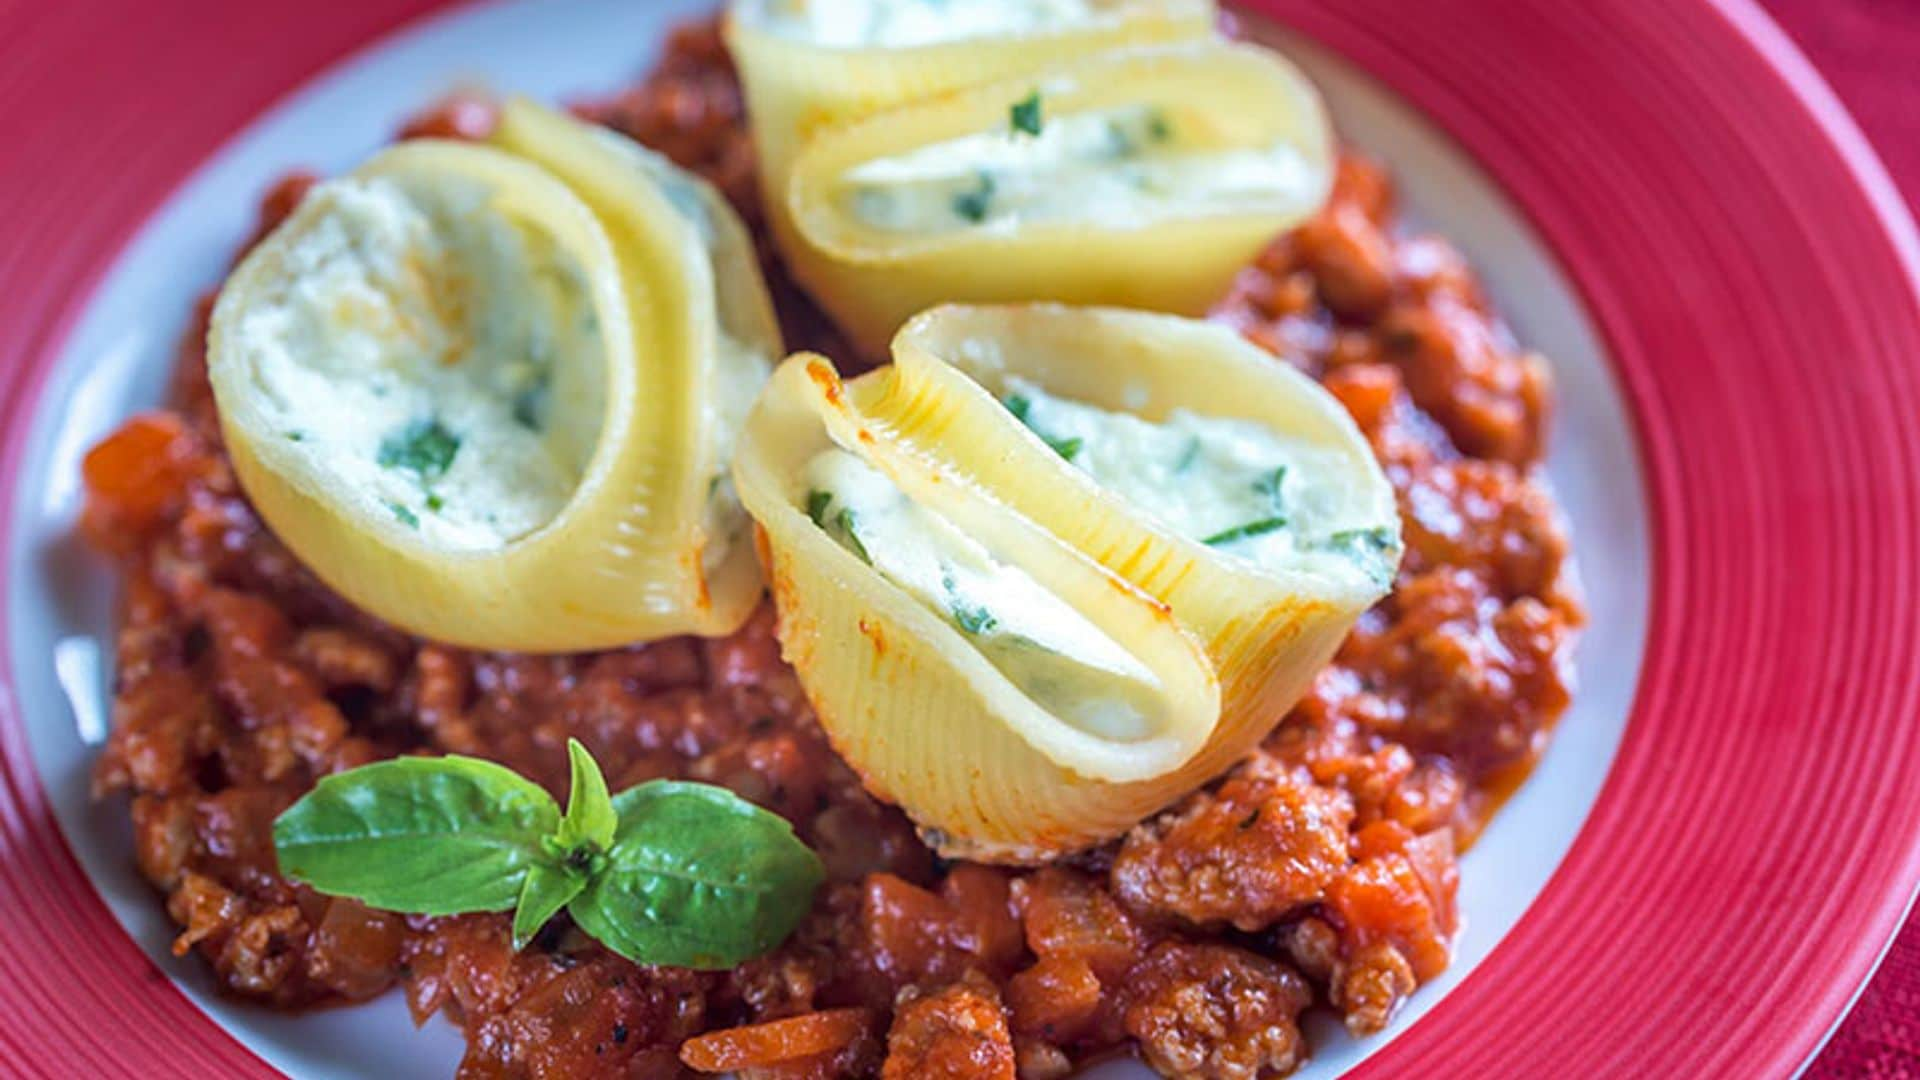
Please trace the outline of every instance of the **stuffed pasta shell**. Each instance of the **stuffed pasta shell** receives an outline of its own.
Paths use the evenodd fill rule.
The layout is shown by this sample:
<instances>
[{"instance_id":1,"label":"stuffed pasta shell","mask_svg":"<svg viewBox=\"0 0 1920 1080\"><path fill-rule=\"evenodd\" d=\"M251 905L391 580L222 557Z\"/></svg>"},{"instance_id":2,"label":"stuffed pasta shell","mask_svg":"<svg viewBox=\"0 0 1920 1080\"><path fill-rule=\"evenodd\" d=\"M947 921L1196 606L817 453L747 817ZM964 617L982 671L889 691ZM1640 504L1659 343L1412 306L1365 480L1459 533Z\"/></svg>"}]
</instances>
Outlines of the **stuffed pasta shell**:
<instances>
[{"instance_id":1,"label":"stuffed pasta shell","mask_svg":"<svg viewBox=\"0 0 1920 1080\"><path fill-rule=\"evenodd\" d=\"M744 228L716 192L634 144L521 101L507 104L492 146L420 139L388 149L350 174L321 184L233 273L215 304L207 365L237 477L266 522L307 566L355 605L422 636L466 646L524 651L580 651L682 633L727 634L746 620L763 589L747 521L731 489L728 450L782 343Z\"/></svg>"},{"instance_id":2,"label":"stuffed pasta shell","mask_svg":"<svg viewBox=\"0 0 1920 1080\"><path fill-rule=\"evenodd\" d=\"M1351 420L1323 390L1224 329L1173 317L1113 311L1031 307L936 310L909 325L895 342L895 363L844 385L818 356L788 362L757 406L735 466L744 502L760 525L780 615L780 637L836 747L880 796L899 803L944 854L1027 862L1106 841L1225 770L1258 742L1303 692L1361 612L1387 591L1401 548L1393 494ZM1208 692L1179 723L1145 720L1142 667L1165 689L1192 678ZM1018 586L953 568L983 558L1018 565ZM1085 617L1039 632L1050 591ZM1052 739L1061 727L1105 739L1099 755ZM1198 651L1198 662L1167 643L1156 653L1147 629ZM1024 665L1045 658L1044 674L998 666L1005 655ZM1145 664L1157 653L1180 663Z\"/></svg>"},{"instance_id":3,"label":"stuffed pasta shell","mask_svg":"<svg viewBox=\"0 0 1920 1080\"><path fill-rule=\"evenodd\" d=\"M1201 38L1211 33L1215 16L1214 0L733 0L727 16L726 37L741 74L770 203L799 147L814 133L909 102L1120 47Z\"/></svg>"},{"instance_id":4,"label":"stuffed pasta shell","mask_svg":"<svg viewBox=\"0 0 1920 1080\"><path fill-rule=\"evenodd\" d=\"M946 854L993 861L1034 862L1115 836L1165 798L1153 778L1175 772L1205 744L1218 717L1218 686L1204 652L1161 604L991 499L984 489L944 482L925 462L882 435L825 358L803 353L780 367L755 409L734 466L742 498L757 521L779 611L779 636L836 748L877 795L904 807L932 844Z\"/></svg>"},{"instance_id":5,"label":"stuffed pasta shell","mask_svg":"<svg viewBox=\"0 0 1920 1080\"><path fill-rule=\"evenodd\" d=\"M865 352L878 355L906 318L936 303L1052 300L1200 314L1274 236L1319 208L1331 188L1335 154L1328 120L1312 85L1280 56L1257 47L1213 43L1106 55L903 107L817 136L800 152L780 199L792 229L776 234L796 275Z\"/></svg>"}]
</instances>

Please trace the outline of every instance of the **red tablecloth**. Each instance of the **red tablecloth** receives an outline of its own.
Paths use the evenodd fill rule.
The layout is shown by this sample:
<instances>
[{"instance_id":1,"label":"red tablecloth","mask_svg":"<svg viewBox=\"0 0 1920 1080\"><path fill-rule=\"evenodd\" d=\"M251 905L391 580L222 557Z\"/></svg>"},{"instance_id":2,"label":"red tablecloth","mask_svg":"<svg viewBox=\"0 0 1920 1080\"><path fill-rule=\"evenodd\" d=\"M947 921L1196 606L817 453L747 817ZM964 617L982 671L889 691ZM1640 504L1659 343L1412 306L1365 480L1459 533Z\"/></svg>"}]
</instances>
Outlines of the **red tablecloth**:
<instances>
[{"instance_id":1,"label":"red tablecloth","mask_svg":"<svg viewBox=\"0 0 1920 1080\"><path fill-rule=\"evenodd\" d=\"M1876 147L1910 204L1920 211L1920 0L1761 0L1826 76ZM1895 944L1873 982L1808 1074L1811 1080L1863 1077L1920 1077L1920 918L1915 918Z\"/></svg>"}]
</instances>

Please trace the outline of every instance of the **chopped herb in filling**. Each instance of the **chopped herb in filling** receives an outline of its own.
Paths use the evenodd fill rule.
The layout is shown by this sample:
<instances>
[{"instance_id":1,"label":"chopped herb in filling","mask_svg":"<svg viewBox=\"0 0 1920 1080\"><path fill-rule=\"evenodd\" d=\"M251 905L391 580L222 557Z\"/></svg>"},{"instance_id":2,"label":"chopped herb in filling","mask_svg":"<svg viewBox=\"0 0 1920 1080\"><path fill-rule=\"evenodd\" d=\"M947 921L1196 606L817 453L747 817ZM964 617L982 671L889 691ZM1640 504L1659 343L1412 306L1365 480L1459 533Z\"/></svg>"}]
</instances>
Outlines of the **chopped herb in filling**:
<instances>
[{"instance_id":1,"label":"chopped herb in filling","mask_svg":"<svg viewBox=\"0 0 1920 1080\"><path fill-rule=\"evenodd\" d=\"M972 223L981 223L989 216L997 185L993 175L984 171L977 174L975 188L956 194L953 198L953 209L956 215Z\"/></svg>"},{"instance_id":2,"label":"chopped herb in filling","mask_svg":"<svg viewBox=\"0 0 1920 1080\"><path fill-rule=\"evenodd\" d=\"M377 459L379 466L413 472L424 482L431 482L445 475L459 451L461 441L436 418L416 421L388 437L380 446Z\"/></svg>"},{"instance_id":3,"label":"chopped herb in filling","mask_svg":"<svg viewBox=\"0 0 1920 1080\"><path fill-rule=\"evenodd\" d=\"M1245 419L1203 416L1177 409L1156 421L1056 396L1028 380L1013 378L1001 389L1003 406L1017 420L1096 482L1157 518L1184 537L1262 565L1347 563L1375 578L1391 573L1399 549L1397 531L1390 527L1356 528L1355 510L1340 491L1315 482L1321 473L1346 467L1340 457Z\"/></svg>"},{"instance_id":4,"label":"chopped herb in filling","mask_svg":"<svg viewBox=\"0 0 1920 1080\"><path fill-rule=\"evenodd\" d=\"M1042 97L1037 89L1027 97L1012 105L1010 111L1010 125L1014 132L1038 137L1042 132L1044 127Z\"/></svg>"},{"instance_id":5,"label":"chopped herb in filling","mask_svg":"<svg viewBox=\"0 0 1920 1080\"><path fill-rule=\"evenodd\" d=\"M1147 130L1149 138L1155 143L1165 143L1173 138L1173 126L1171 121L1163 111L1157 108L1150 110L1148 115Z\"/></svg>"},{"instance_id":6,"label":"chopped herb in filling","mask_svg":"<svg viewBox=\"0 0 1920 1080\"><path fill-rule=\"evenodd\" d=\"M1255 481L1253 485L1255 492L1270 497L1274 511L1278 514L1285 510L1282 489L1287 472L1286 466L1280 466L1271 474Z\"/></svg>"},{"instance_id":7,"label":"chopped herb in filling","mask_svg":"<svg viewBox=\"0 0 1920 1080\"><path fill-rule=\"evenodd\" d=\"M512 406L512 414L515 421L527 430L537 432L542 430L551 384L551 374L542 370L524 389L515 395Z\"/></svg>"},{"instance_id":8,"label":"chopped herb in filling","mask_svg":"<svg viewBox=\"0 0 1920 1080\"><path fill-rule=\"evenodd\" d=\"M1036 427L1030 419L1031 403L1029 399L1017 394L1009 397L1004 401L1004 407L1063 458L1070 462L1076 458L1085 445L1083 437L1056 437Z\"/></svg>"},{"instance_id":9,"label":"chopped herb in filling","mask_svg":"<svg viewBox=\"0 0 1920 1080\"><path fill-rule=\"evenodd\" d=\"M958 632L984 659L1041 708L1072 725L1110 738L1133 739L1148 733L1164 704L1159 683L1151 669L1063 598L929 508L914 502L877 469L844 450L830 449L818 454L805 468L804 503L830 539L858 555L918 605Z\"/></svg>"},{"instance_id":10,"label":"chopped herb in filling","mask_svg":"<svg viewBox=\"0 0 1920 1080\"><path fill-rule=\"evenodd\" d=\"M1150 145L1157 147L1166 144L1172 138L1172 128L1163 111L1151 107L1142 114L1123 114L1110 117L1106 122L1109 155L1116 160L1125 160L1140 157Z\"/></svg>"},{"instance_id":11,"label":"chopped herb in filling","mask_svg":"<svg viewBox=\"0 0 1920 1080\"><path fill-rule=\"evenodd\" d=\"M961 593L953 575L943 575L942 584L948 598L952 616L955 623L962 631L976 636L991 632L998 626L999 621L985 606L968 599Z\"/></svg>"},{"instance_id":12,"label":"chopped herb in filling","mask_svg":"<svg viewBox=\"0 0 1920 1080\"><path fill-rule=\"evenodd\" d=\"M388 508L401 523L409 528L417 529L420 524L418 516L411 510L405 506L398 503L387 503Z\"/></svg>"},{"instance_id":13,"label":"chopped herb in filling","mask_svg":"<svg viewBox=\"0 0 1920 1080\"><path fill-rule=\"evenodd\" d=\"M1187 472L1198 457L1201 447L1201 441L1198 436L1191 436L1175 463L1173 472L1180 474Z\"/></svg>"},{"instance_id":14,"label":"chopped herb in filling","mask_svg":"<svg viewBox=\"0 0 1920 1080\"><path fill-rule=\"evenodd\" d=\"M1270 473L1255 480L1251 486L1254 492L1270 500L1273 514L1242 525L1227 529L1205 538L1202 542L1210 546L1226 544L1276 531L1287 526L1282 490L1287 471L1286 466L1280 466Z\"/></svg>"},{"instance_id":15,"label":"chopped herb in filling","mask_svg":"<svg viewBox=\"0 0 1920 1080\"><path fill-rule=\"evenodd\" d=\"M842 536L855 555L864 562L871 564L872 559L857 531L857 517L850 508L842 508L833 519L833 531Z\"/></svg>"},{"instance_id":16,"label":"chopped herb in filling","mask_svg":"<svg viewBox=\"0 0 1920 1080\"><path fill-rule=\"evenodd\" d=\"M827 492L816 489L808 492L806 503L806 513L816 526L823 528L826 526L826 512L832 502L832 496Z\"/></svg>"},{"instance_id":17,"label":"chopped herb in filling","mask_svg":"<svg viewBox=\"0 0 1920 1080\"><path fill-rule=\"evenodd\" d=\"M1331 534L1319 545L1324 549L1358 555L1389 553L1396 547L1396 538L1392 530L1384 528L1342 530Z\"/></svg>"},{"instance_id":18,"label":"chopped herb in filling","mask_svg":"<svg viewBox=\"0 0 1920 1080\"><path fill-rule=\"evenodd\" d=\"M1285 528L1288 523L1285 517L1271 517L1228 529L1204 538L1202 542L1210 547L1228 544L1273 532Z\"/></svg>"},{"instance_id":19,"label":"chopped herb in filling","mask_svg":"<svg viewBox=\"0 0 1920 1080\"><path fill-rule=\"evenodd\" d=\"M811 489L806 496L805 513L814 524L850 550L864 562L871 564L873 560L857 531L858 518L850 507L842 506L837 512L833 512L834 498L831 493L820 489Z\"/></svg>"}]
</instances>

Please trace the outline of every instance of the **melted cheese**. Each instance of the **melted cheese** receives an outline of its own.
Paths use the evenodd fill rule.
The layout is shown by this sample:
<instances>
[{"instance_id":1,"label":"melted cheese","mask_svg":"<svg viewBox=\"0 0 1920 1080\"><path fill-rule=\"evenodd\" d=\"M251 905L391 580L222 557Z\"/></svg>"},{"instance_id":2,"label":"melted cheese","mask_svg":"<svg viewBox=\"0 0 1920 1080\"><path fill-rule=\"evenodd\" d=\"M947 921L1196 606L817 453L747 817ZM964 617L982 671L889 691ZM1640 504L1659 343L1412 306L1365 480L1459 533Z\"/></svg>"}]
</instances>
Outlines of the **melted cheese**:
<instances>
[{"instance_id":1,"label":"melted cheese","mask_svg":"<svg viewBox=\"0 0 1920 1080\"><path fill-rule=\"evenodd\" d=\"M834 48L877 47L907 47L1001 35L1023 34L1088 21L1099 13L1101 5L1091 0L761 0L747 9L761 25L781 36Z\"/></svg>"},{"instance_id":2,"label":"melted cheese","mask_svg":"<svg viewBox=\"0 0 1920 1080\"><path fill-rule=\"evenodd\" d=\"M1175 113L1146 103L1046 118L1044 94L1036 101L1042 113L1038 135L1007 128L970 134L859 164L844 175L838 201L842 211L874 228L894 232L925 233L977 228L1010 233L1030 223L1083 223L1114 227L1137 226L1173 218L1235 212L1270 204L1278 193L1303 192L1316 182L1307 162L1291 142L1260 148L1212 149L1193 140Z\"/></svg>"},{"instance_id":3,"label":"melted cheese","mask_svg":"<svg viewBox=\"0 0 1920 1080\"><path fill-rule=\"evenodd\" d=\"M1300 567L1338 575L1356 568L1372 579L1390 578L1398 558L1398 538L1368 527L1361 508L1325 479L1346 475L1347 461L1338 451L1296 440L1251 421L1202 416L1177 408L1159 423L1053 396L1024 379L1007 379L1005 403L1029 428L1091 478L1180 535L1265 567Z\"/></svg>"},{"instance_id":4,"label":"melted cheese","mask_svg":"<svg viewBox=\"0 0 1920 1080\"><path fill-rule=\"evenodd\" d=\"M307 196L321 209L316 223L286 249L287 272L249 303L229 330L256 359L248 371L257 407L333 490L363 494L437 546L460 550L497 549L547 524L570 499L596 447L602 422L604 346L576 261L477 183L449 176L427 183L406 178L352 176L323 183Z\"/></svg>"},{"instance_id":5,"label":"melted cheese","mask_svg":"<svg viewBox=\"0 0 1920 1080\"><path fill-rule=\"evenodd\" d=\"M881 473L843 449L820 452L804 469L809 511L827 533L924 606L955 626L999 672L1044 710L1085 731L1114 740L1140 739L1155 729L1165 690L1148 668L1090 621L1022 570L1004 562L938 514L913 502Z\"/></svg>"}]
</instances>

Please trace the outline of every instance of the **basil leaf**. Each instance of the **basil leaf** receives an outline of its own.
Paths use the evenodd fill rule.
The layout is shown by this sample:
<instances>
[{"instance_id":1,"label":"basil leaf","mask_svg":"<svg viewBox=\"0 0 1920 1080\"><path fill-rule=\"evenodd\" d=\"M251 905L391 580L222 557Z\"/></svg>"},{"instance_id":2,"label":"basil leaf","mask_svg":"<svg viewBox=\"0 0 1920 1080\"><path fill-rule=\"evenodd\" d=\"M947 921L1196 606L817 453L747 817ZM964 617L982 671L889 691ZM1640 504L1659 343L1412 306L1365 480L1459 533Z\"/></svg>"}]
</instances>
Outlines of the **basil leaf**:
<instances>
[{"instance_id":1,"label":"basil leaf","mask_svg":"<svg viewBox=\"0 0 1920 1080\"><path fill-rule=\"evenodd\" d=\"M577 925L609 948L637 963L715 970L728 968L771 949L785 939L810 909L813 894L824 877L820 861L794 834L787 821L715 786L675 781L654 781L629 789L612 800L619 814L619 830L602 869L568 908Z\"/></svg>"},{"instance_id":2,"label":"basil leaf","mask_svg":"<svg viewBox=\"0 0 1920 1080\"><path fill-rule=\"evenodd\" d=\"M524 948L554 916L583 891L587 882L586 876L570 868L536 865L528 872L515 912L512 928L513 948L517 951Z\"/></svg>"},{"instance_id":3,"label":"basil leaf","mask_svg":"<svg viewBox=\"0 0 1920 1080\"><path fill-rule=\"evenodd\" d=\"M327 777L274 821L274 839L281 873L327 894L352 897L384 910L430 915L507 910L518 900L529 868L550 861L543 846L559 825L560 809L542 788L501 766L478 759L450 756L441 758L405 758L368 765Z\"/></svg>"},{"instance_id":4,"label":"basil leaf","mask_svg":"<svg viewBox=\"0 0 1920 1080\"><path fill-rule=\"evenodd\" d=\"M583 745L573 738L568 743L571 771L571 783L568 807L555 835L555 843L569 857L576 856L577 849L586 848L593 852L603 851L613 843L617 822L617 815L609 796L607 784L597 763Z\"/></svg>"}]
</instances>

